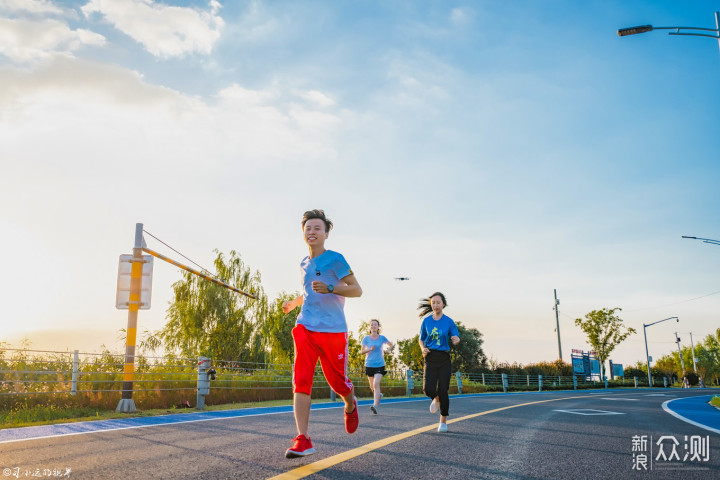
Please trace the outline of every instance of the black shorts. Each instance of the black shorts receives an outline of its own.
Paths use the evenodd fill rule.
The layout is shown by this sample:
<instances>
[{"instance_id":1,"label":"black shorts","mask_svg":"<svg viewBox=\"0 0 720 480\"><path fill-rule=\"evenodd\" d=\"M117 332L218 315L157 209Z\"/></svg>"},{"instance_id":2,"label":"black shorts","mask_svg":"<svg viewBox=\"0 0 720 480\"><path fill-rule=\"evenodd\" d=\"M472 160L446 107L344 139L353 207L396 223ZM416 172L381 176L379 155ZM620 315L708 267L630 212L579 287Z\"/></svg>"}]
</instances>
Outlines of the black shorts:
<instances>
[{"instance_id":1,"label":"black shorts","mask_svg":"<svg viewBox=\"0 0 720 480\"><path fill-rule=\"evenodd\" d=\"M374 374L379 374L386 375L387 373L385 366L381 366L383 367L365 367L366 369L366 375L369 377L373 377L376 375Z\"/></svg>"}]
</instances>

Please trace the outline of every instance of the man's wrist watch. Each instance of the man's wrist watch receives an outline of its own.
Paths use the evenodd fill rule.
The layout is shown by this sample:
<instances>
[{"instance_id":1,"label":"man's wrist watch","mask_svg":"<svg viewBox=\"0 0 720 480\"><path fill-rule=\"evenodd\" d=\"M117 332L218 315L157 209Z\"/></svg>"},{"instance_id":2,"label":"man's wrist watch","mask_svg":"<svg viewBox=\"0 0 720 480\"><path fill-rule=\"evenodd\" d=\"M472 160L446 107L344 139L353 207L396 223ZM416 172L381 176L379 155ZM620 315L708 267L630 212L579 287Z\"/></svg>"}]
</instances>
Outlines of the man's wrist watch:
<instances>
[{"instance_id":1,"label":"man's wrist watch","mask_svg":"<svg viewBox=\"0 0 720 480\"><path fill-rule=\"evenodd\" d=\"M333 293L334 289L334 286L332 284L328 284L327 288L328 288L329 293Z\"/></svg>"}]
</instances>

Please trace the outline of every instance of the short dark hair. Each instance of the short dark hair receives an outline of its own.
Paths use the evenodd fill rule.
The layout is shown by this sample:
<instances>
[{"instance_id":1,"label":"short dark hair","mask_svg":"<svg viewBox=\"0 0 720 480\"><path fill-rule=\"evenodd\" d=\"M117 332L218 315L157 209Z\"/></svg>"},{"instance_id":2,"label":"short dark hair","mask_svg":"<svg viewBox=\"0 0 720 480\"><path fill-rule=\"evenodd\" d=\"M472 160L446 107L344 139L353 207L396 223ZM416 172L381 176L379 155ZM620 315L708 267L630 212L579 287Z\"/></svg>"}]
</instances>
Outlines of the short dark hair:
<instances>
[{"instance_id":1,"label":"short dark hair","mask_svg":"<svg viewBox=\"0 0 720 480\"><path fill-rule=\"evenodd\" d=\"M315 209L307 211L303 214L302 223L302 227L304 228L307 221L313 219L320 219L324 222L325 226L325 233L329 232L333 227L332 221L326 217L325 212L321 209Z\"/></svg>"},{"instance_id":2,"label":"short dark hair","mask_svg":"<svg viewBox=\"0 0 720 480\"><path fill-rule=\"evenodd\" d=\"M443 303L443 308L447 306L447 302L444 294L440 292L435 292L427 298L420 299L420 302L418 306L419 313L419 317L422 318L427 315L433 311L432 309L430 300L435 296L439 296Z\"/></svg>"}]
</instances>

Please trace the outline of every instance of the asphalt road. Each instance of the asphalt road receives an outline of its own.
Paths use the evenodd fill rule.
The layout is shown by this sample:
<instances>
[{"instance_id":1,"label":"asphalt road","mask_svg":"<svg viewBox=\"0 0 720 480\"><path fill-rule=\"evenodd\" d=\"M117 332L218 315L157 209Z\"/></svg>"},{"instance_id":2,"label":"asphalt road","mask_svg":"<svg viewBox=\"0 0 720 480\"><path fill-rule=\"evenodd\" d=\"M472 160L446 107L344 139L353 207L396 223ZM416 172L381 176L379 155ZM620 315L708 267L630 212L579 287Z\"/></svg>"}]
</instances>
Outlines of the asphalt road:
<instances>
[{"instance_id":1,"label":"asphalt road","mask_svg":"<svg viewBox=\"0 0 720 480\"><path fill-rule=\"evenodd\" d=\"M0 431L0 478L54 478L99 479L151 478L166 479L282 478L369 479L475 478L494 479L617 479L634 478L703 479L720 478L720 430L708 430L675 417L661 407L666 401L691 396L718 394L720 390L672 390L624 390L509 394L451 397L448 433L436 432L437 416L428 413L429 399L387 399L376 416L370 413L367 400L360 407L360 430L351 436L344 432L341 404L312 410L310 434L317 453L304 458L284 459L284 453L295 433L292 413L281 409L253 410L251 415L221 418L197 417L200 421L154 425L149 418L144 425L108 424L113 430L93 431L90 424L48 428L37 434L44 437L6 440L29 431ZM187 420L195 416L175 416Z\"/></svg>"}]
</instances>

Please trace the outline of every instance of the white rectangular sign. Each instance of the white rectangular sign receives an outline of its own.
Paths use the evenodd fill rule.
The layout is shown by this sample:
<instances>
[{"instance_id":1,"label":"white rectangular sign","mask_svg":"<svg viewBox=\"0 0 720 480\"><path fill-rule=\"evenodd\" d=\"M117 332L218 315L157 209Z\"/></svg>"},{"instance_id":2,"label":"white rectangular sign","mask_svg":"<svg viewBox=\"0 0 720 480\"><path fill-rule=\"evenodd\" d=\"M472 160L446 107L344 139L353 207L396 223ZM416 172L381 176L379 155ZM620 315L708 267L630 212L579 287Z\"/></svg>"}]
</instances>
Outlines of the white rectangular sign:
<instances>
[{"instance_id":1,"label":"white rectangular sign","mask_svg":"<svg viewBox=\"0 0 720 480\"><path fill-rule=\"evenodd\" d=\"M116 309L128 309L129 307L132 263L133 255L120 255L118 273L116 299ZM148 255L143 255L143 260L142 279L140 301L139 309L150 309L151 303L152 280L153 264L153 257Z\"/></svg>"}]
</instances>

